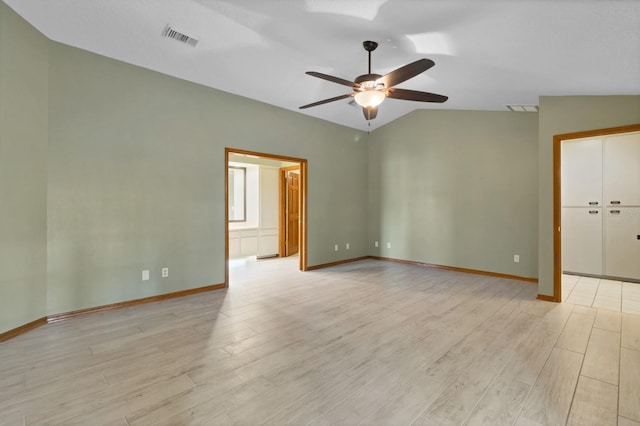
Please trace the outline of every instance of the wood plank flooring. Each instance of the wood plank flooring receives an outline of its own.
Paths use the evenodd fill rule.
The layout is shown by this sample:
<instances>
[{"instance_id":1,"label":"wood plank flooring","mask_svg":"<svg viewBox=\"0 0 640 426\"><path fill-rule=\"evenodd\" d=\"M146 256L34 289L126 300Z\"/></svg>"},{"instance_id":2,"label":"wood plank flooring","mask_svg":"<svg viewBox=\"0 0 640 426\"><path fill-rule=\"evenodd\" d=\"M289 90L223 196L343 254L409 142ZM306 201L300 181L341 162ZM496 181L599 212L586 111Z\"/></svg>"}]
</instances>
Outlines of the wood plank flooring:
<instances>
[{"instance_id":1,"label":"wood plank flooring","mask_svg":"<svg viewBox=\"0 0 640 426\"><path fill-rule=\"evenodd\" d=\"M84 316L44 326L0 344L0 425L390 425L632 425L640 423L640 316L633 313L635 298L627 305L618 299L621 293L635 294L636 287L586 280L565 303L557 304L536 300L537 286L531 283L374 260L366 260L305 273L297 272L297 258L231 261L231 288Z\"/></svg>"}]
</instances>

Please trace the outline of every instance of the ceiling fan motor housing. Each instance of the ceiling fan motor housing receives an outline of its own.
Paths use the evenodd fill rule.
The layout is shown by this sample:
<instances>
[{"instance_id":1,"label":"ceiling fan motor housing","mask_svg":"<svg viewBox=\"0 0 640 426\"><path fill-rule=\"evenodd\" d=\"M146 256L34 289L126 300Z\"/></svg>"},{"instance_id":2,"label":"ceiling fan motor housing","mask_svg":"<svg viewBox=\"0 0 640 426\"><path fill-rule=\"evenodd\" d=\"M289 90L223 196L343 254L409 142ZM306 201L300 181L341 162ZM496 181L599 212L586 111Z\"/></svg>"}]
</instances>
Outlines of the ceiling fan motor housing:
<instances>
[{"instance_id":1,"label":"ceiling fan motor housing","mask_svg":"<svg viewBox=\"0 0 640 426\"><path fill-rule=\"evenodd\" d=\"M369 52L373 51L378 47L378 43L374 41L364 41L363 44L364 49Z\"/></svg>"},{"instance_id":2,"label":"ceiling fan motor housing","mask_svg":"<svg viewBox=\"0 0 640 426\"><path fill-rule=\"evenodd\" d=\"M359 76L353 81L356 83L361 85L363 90L370 89L376 89L376 87L375 82L379 79L382 78L382 75L376 74L366 74ZM367 87L367 82L371 82L375 84L373 84L369 85L372 87Z\"/></svg>"}]
</instances>

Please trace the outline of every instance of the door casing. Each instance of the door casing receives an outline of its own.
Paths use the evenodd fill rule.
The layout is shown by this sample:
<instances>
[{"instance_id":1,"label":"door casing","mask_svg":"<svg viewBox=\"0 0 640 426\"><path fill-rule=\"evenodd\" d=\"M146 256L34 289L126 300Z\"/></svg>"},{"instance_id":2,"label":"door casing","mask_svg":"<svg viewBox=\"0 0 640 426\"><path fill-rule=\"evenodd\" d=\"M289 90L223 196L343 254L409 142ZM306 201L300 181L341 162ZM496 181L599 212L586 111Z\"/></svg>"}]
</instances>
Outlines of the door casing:
<instances>
[{"instance_id":1,"label":"door casing","mask_svg":"<svg viewBox=\"0 0 640 426\"><path fill-rule=\"evenodd\" d=\"M562 302L561 286L562 274L561 240L561 178L561 151L562 141L568 140L610 135L640 131L640 124L639 124L572 133L554 135L553 140L553 207L554 239L553 245L554 249L554 289L552 297L538 294L538 299L546 300L556 302Z\"/></svg>"},{"instance_id":2,"label":"door casing","mask_svg":"<svg viewBox=\"0 0 640 426\"><path fill-rule=\"evenodd\" d=\"M300 187L299 191L300 201L300 209L299 213L300 217L299 242L299 270L304 271L308 271L307 258L307 173L308 168L307 159L298 158L274 154L251 151L226 147L225 150L225 162L224 166L225 174L224 184L225 198L225 281L225 287L229 287L229 223L228 210L229 206L228 181L229 178L228 173L229 153L262 157L281 161L294 162L299 163L300 179Z\"/></svg>"}]
</instances>

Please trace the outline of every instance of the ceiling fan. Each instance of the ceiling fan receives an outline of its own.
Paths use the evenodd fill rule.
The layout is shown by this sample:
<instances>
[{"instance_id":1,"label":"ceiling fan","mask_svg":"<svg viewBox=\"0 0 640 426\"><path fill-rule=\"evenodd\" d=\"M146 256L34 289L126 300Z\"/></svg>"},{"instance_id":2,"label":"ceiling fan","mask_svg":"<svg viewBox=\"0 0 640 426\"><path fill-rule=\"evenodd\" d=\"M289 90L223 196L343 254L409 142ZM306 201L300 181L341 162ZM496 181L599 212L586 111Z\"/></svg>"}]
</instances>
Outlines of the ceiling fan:
<instances>
[{"instance_id":1,"label":"ceiling fan","mask_svg":"<svg viewBox=\"0 0 640 426\"><path fill-rule=\"evenodd\" d=\"M397 69L383 76L378 74L371 74L371 52L378 48L378 43L373 41L363 41L363 47L368 53L368 73L357 77L353 82L337 77L313 71L305 72L309 75L336 83L351 87L355 92L319 101L299 107L300 109L304 109L336 101L350 97L354 97L357 104L361 106L366 119L371 120L377 117L378 106L388 97L396 99L426 102L444 103L449 97L432 93L395 88L395 86L427 70L436 64L430 59L421 59Z\"/></svg>"}]
</instances>

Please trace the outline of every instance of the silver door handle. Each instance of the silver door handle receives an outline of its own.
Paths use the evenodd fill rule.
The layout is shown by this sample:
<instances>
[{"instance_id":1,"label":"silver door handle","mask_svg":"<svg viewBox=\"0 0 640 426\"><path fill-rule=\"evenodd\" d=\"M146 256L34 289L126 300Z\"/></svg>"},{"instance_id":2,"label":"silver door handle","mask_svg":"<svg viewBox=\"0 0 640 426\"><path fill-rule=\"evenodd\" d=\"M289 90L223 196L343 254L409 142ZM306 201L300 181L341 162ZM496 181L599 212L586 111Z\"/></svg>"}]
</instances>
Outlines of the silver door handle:
<instances>
[{"instance_id":1,"label":"silver door handle","mask_svg":"<svg viewBox=\"0 0 640 426\"><path fill-rule=\"evenodd\" d=\"M598 211L596 210L589 210L589 214L598 214Z\"/></svg>"},{"instance_id":2,"label":"silver door handle","mask_svg":"<svg viewBox=\"0 0 640 426\"><path fill-rule=\"evenodd\" d=\"M619 210L611 210L611 214L615 214L616 215L621 213L621 211Z\"/></svg>"},{"instance_id":3,"label":"silver door handle","mask_svg":"<svg viewBox=\"0 0 640 426\"><path fill-rule=\"evenodd\" d=\"M619 205L622 203L619 201L611 201L610 204L613 205Z\"/></svg>"},{"instance_id":4,"label":"silver door handle","mask_svg":"<svg viewBox=\"0 0 640 426\"><path fill-rule=\"evenodd\" d=\"M591 205L596 205L600 204L596 201L592 201L587 204Z\"/></svg>"}]
</instances>

